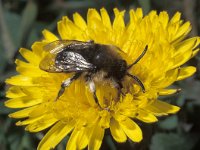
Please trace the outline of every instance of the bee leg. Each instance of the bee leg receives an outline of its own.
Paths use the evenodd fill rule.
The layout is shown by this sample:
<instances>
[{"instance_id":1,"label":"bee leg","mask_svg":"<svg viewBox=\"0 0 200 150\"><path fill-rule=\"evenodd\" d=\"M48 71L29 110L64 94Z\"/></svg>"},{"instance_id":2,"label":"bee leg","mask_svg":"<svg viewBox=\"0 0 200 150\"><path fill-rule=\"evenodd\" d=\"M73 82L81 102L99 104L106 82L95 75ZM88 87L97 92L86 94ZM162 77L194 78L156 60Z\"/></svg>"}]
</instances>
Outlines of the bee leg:
<instances>
[{"instance_id":1,"label":"bee leg","mask_svg":"<svg viewBox=\"0 0 200 150\"><path fill-rule=\"evenodd\" d=\"M92 91L95 102L99 105L99 103L96 93L96 87L94 81L92 79L90 74L86 75L85 77L89 87L91 93Z\"/></svg>"},{"instance_id":2,"label":"bee leg","mask_svg":"<svg viewBox=\"0 0 200 150\"><path fill-rule=\"evenodd\" d=\"M121 82L119 81L115 81L114 87L117 89L117 100L121 99L120 98L121 93L123 97L124 96L126 95L122 92L122 90L123 86Z\"/></svg>"},{"instance_id":3,"label":"bee leg","mask_svg":"<svg viewBox=\"0 0 200 150\"><path fill-rule=\"evenodd\" d=\"M90 91L93 93L93 96L96 103L99 104L98 101L98 99L96 95L96 88L95 84L91 79L88 83Z\"/></svg>"},{"instance_id":4,"label":"bee leg","mask_svg":"<svg viewBox=\"0 0 200 150\"><path fill-rule=\"evenodd\" d=\"M65 88L69 86L73 81L80 77L81 73L76 73L76 74L72 76L72 77L67 79L62 82L61 87L59 91L55 100L56 102L58 100L60 96L62 96L65 91Z\"/></svg>"}]
</instances>

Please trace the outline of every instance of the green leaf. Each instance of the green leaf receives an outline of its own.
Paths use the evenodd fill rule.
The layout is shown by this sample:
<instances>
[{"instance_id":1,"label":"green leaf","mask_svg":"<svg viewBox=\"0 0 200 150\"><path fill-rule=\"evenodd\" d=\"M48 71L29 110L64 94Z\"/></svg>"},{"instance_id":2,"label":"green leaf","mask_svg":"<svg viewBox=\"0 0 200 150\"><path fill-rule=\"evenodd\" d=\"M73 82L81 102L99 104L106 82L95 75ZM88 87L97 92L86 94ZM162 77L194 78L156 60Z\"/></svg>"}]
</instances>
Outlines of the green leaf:
<instances>
[{"instance_id":1,"label":"green leaf","mask_svg":"<svg viewBox=\"0 0 200 150\"><path fill-rule=\"evenodd\" d=\"M3 56L5 56L5 52L3 50L1 46L0 47L0 55L1 53L0 58L0 65L1 63L0 68L0 76L3 72L7 61L6 57Z\"/></svg>"},{"instance_id":2,"label":"green leaf","mask_svg":"<svg viewBox=\"0 0 200 150\"><path fill-rule=\"evenodd\" d=\"M199 96L200 98L199 86L200 88L200 82L198 80L194 80L192 77L184 81L180 81L178 82L180 85L182 90L181 93L184 97L182 97L186 99L184 100L189 100L192 105L200 105ZM181 102L181 99L180 100Z\"/></svg>"},{"instance_id":3,"label":"green leaf","mask_svg":"<svg viewBox=\"0 0 200 150\"><path fill-rule=\"evenodd\" d=\"M188 134L180 135L173 133L168 133L170 134L164 133L158 133L153 136L150 148L150 150L192 150L192 149L198 141L199 138L198 135L192 135Z\"/></svg>"},{"instance_id":4,"label":"green leaf","mask_svg":"<svg viewBox=\"0 0 200 150\"><path fill-rule=\"evenodd\" d=\"M150 10L151 9L150 0L140 0L138 1L141 7L143 8L144 14L147 14Z\"/></svg>"},{"instance_id":5,"label":"green leaf","mask_svg":"<svg viewBox=\"0 0 200 150\"><path fill-rule=\"evenodd\" d=\"M110 135L107 135L106 137L106 141L110 149L111 150L116 150L117 149Z\"/></svg>"},{"instance_id":6,"label":"green leaf","mask_svg":"<svg viewBox=\"0 0 200 150\"><path fill-rule=\"evenodd\" d=\"M12 112L13 110L10 109L4 106L4 102L2 100L0 103L0 112L1 116L3 114L8 114Z\"/></svg>"},{"instance_id":7,"label":"green leaf","mask_svg":"<svg viewBox=\"0 0 200 150\"><path fill-rule=\"evenodd\" d=\"M182 107L185 103L186 101L186 97L184 92L182 92L178 98L176 102L178 106Z\"/></svg>"},{"instance_id":8,"label":"green leaf","mask_svg":"<svg viewBox=\"0 0 200 150\"><path fill-rule=\"evenodd\" d=\"M69 138L68 134L57 146L57 150L65 150L66 148L66 144L69 139Z\"/></svg>"},{"instance_id":9,"label":"green leaf","mask_svg":"<svg viewBox=\"0 0 200 150\"><path fill-rule=\"evenodd\" d=\"M21 138L19 134L15 133L11 134L7 139L10 147L10 150L16 150L17 147L18 149L20 142Z\"/></svg>"},{"instance_id":10,"label":"green leaf","mask_svg":"<svg viewBox=\"0 0 200 150\"><path fill-rule=\"evenodd\" d=\"M26 45L27 41L28 42L27 40L34 24L35 22L38 11L38 8L36 4L33 0L29 0L27 4L24 10L23 10L21 23L19 31L19 41L20 45Z\"/></svg>"},{"instance_id":11,"label":"green leaf","mask_svg":"<svg viewBox=\"0 0 200 150\"><path fill-rule=\"evenodd\" d=\"M43 29L46 28L47 25L44 23L40 22L36 22L29 35L29 37L26 44L28 47L32 47L31 46L34 42L39 40L41 38L41 34Z\"/></svg>"},{"instance_id":12,"label":"green leaf","mask_svg":"<svg viewBox=\"0 0 200 150\"><path fill-rule=\"evenodd\" d=\"M17 132L13 131L11 135L10 133L7 138L7 143L8 143L10 148L8 149L11 150L16 150L17 147L17 150L34 150L31 137L31 134L28 133L24 131L25 132Z\"/></svg>"},{"instance_id":13,"label":"green leaf","mask_svg":"<svg viewBox=\"0 0 200 150\"><path fill-rule=\"evenodd\" d=\"M17 24L16 19L18 19L19 18L15 16L17 15L13 15L13 13L10 13L6 11L3 9L1 1L0 2L0 33L0 38L2 39L0 44L1 46L1 58L0 56L1 63L5 64L6 59L10 60L12 59L14 55L16 50L15 49L14 40L13 36L16 35ZM3 65L1 69L5 67ZM15 33L12 31L15 30Z\"/></svg>"},{"instance_id":14,"label":"green leaf","mask_svg":"<svg viewBox=\"0 0 200 150\"><path fill-rule=\"evenodd\" d=\"M4 120L4 122L0 127L2 131L3 134L6 134L10 128L13 124L12 125L12 120L10 118L6 118L8 119Z\"/></svg>"},{"instance_id":15,"label":"green leaf","mask_svg":"<svg viewBox=\"0 0 200 150\"><path fill-rule=\"evenodd\" d=\"M14 47L16 47L20 44L18 44L19 36L19 30L18 30L20 27L21 16L18 15L18 14L10 12L11 11L5 11L4 14L5 12L5 16L7 27L9 30L11 37L12 40L14 44ZM16 49L15 50L16 52Z\"/></svg>"},{"instance_id":16,"label":"green leaf","mask_svg":"<svg viewBox=\"0 0 200 150\"><path fill-rule=\"evenodd\" d=\"M163 129L170 130L175 129L178 125L178 117L175 115L168 117L164 120L159 122L158 125L159 127Z\"/></svg>"},{"instance_id":17,"label":"green leaf","mask_svg":"<svg viewBox=\"0 0 200 150\"><path fill-rule=\"evenodd\" d=\"M33 149L33 146L31 145L33 145L31 141L30 134L29 134L26 132L25 132L21 139L19 147L19 150L22 149L20 150L29 149L29 150Z\"/></svg>"},{"instance_id":18,"label":"green leaf","mask_svg":"<svg viewBox=\"0 0 200 150\"><path fill-rule=\"evenodd\" d=\"M52 10L56 11L54 10L58 10L60 11L62 9L70 11L68 10L74 10L88 8L97 6L98 4L97 2L89 0L84 0L86 1L74 1L58 2L52 3L50 7L48 9L52 11ZM106 1L107 3L107 0Z\"/></svg>"}]
</instances>

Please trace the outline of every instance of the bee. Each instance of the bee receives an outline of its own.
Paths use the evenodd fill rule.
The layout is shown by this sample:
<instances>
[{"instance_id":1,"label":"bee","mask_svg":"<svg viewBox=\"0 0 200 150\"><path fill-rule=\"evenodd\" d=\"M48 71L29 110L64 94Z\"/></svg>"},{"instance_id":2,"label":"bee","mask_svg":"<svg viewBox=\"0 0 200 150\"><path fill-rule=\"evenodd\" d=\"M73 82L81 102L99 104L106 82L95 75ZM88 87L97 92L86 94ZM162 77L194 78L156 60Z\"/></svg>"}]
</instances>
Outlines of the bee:
<instances>
[{"instance_id":1,"label":"bee","mask_svg":"<svg viewBox=\"0 0 200 150\"><path fill-rule=\"evenodd\" d=\"M138 63L145 54L149 46L146 46L143 51L140 55L133 63L128 65L126 61L122 57L123 51L119 48L113 45L107 45L96 43L92 40L85 42L74 40L58 40L44 46L44 50L49 53L41 60L39 67L43 70L47 72L54 73L74 73L73 76L63 81L61 85L60 89L55 100L60 99L58 98L64 94L65 88L69 87L72 82L77 79L81 76L83 76L90 90L93 94L94 99L98 104L98 99L96 93L96 89L95 82L96 82L108 79L113 82L114 87L117 89L118 95L123 94L122 91L123 86L122 82L125 76L127 76L135 80L137 84L141 87L142 91L145 92L145 88L141 80L137 76L133 75L128 72L131 67Z\"/></svg>"}]
</instances>

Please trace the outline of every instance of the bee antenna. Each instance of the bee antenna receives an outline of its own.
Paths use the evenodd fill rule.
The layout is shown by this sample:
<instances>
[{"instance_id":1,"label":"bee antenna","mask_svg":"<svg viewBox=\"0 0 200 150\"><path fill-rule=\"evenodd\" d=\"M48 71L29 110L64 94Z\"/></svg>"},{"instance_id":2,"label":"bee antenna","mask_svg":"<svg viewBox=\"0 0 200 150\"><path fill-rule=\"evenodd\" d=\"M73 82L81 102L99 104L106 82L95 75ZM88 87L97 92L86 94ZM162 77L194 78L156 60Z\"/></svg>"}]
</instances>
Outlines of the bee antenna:
<instances>
[{"instance_id":1,"label":"bee antenna","mask_svg":"<svg viewBox=\"0 0 200 150\"><path fill-rule=\"evenodd\" d=\"M137 76L127 73L126 75L130 77L135 80L142 89L142 92L145 93L145 88L143 83L142 82Z\"/></svg>"},{"instance_id":2,"label":"bee antenna","mask_svg":"<svg viewBox=\"0 0 200 150\"><path fill-rule=\"evenodd\" d=\"M138 63L145 54L146 53L148 49L148 45L146 45L142 53L132 64L127 67L127 69L129 69L134 65Z\"/></svg>"}]
</instances>

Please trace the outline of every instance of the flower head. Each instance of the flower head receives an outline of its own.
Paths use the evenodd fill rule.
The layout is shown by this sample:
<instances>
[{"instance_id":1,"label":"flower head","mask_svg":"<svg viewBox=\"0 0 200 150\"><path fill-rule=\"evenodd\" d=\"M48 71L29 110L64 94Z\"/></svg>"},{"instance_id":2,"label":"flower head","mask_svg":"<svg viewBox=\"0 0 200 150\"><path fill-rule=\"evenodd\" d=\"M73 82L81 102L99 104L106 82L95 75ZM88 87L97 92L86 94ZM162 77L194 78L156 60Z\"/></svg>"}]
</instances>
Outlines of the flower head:
<instances>
[{"instance_id":1,"label":"flower head","mask_svg":"<svg viewBox=\"0 0 200 150\"><path fill-rule=\"evenodd\" d=\"M88 149L99 149L101 145L105 130L110 129L113 138L118 142L124 142L129 138L135 142L139 142L143 139L141 129L135 122L136 119L148 123L157 122L157 116L166 115L176 113L179 109L179 107L158 100L160 95L169 95L177 92L177 89L168 89L168 87L176 81L184 79L192 75L196 70L194 66L180 67L187 61L197 54L200 41L199 37L185 39L191 28L190 23L180 19L180 13L176 13L171 20L166 12L156 13L156 11L152 11L144 18L141 9L129 10L130 19L127 25L124 21L124 15L125 11L120 12L118 9L114 9L115 18L112 23L106 9L101 9L99 14L95 9L88 9L87 22L76 12L73 16L73 21L67 17L63 17L58 23L58 32L62 40L74 40L85 41L92 40L96 43L118 46L125 54L123 57L129 65L142 53L145 46L148 45L148 51L140 61L129 70L130 73L135 75L141 79L146 89L144 94L139 85L126 76L123 80L123 91L125 95L116 100L116 89L112 87L106 82L96 83L96 90L99 106L95 101L92 94L86 85L84 78L82 77L75 81L67 88L62 96L56 102L55 99L60 88L62 81L72 76L74 73L51 73L41 70L39 66L41 61L47 54L44 50L44 46L59 39L59 38L49 31L43 30L44 39L40 42L35 42L32 46L32 51L23 48L19 49L21 54L27 61L16 60L18 75L12 77L6 80L7 84L12 85L7 92L6 96L10 99L4 103L6 106L12 108L19 108L22 109L9 115L9 117L23 119L15 124L22 126L26 126L26 130L32 132L38 132L51 127L40 143L37 149L44 150L54 148L65 136L70 135L67 145L67 149L82 149L88 146Z\"/></svg>"}]
</instances>

